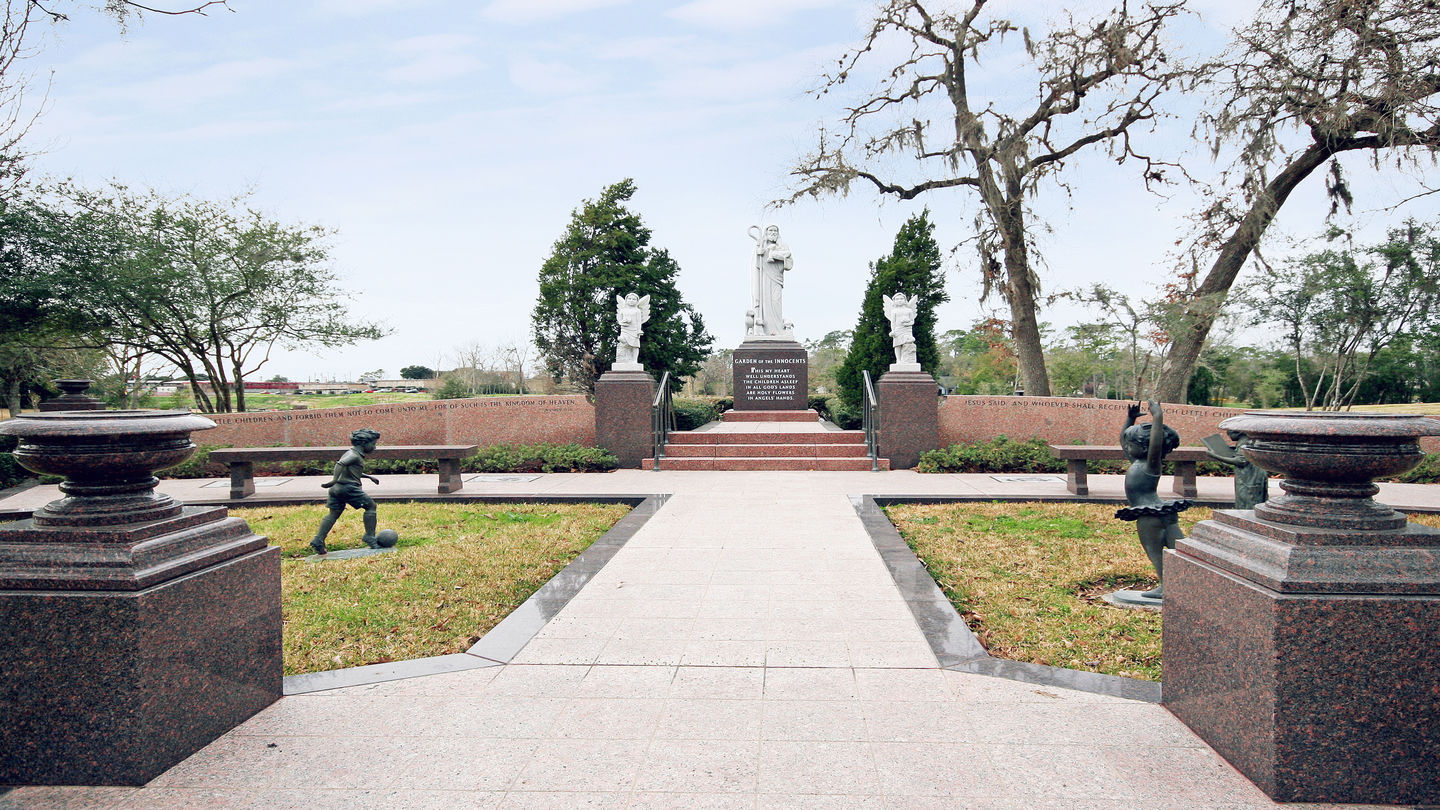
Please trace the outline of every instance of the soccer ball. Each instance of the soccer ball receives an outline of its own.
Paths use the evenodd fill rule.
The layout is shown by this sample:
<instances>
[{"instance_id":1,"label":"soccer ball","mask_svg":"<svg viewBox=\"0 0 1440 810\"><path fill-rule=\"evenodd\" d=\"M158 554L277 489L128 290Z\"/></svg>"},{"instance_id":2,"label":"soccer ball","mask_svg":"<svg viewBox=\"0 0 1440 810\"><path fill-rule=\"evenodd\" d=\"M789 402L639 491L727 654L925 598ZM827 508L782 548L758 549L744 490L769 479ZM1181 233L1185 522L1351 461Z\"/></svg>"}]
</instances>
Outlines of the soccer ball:
<instances>
[{"instance_id":1,"label":"soccer ball","mask_svg":"<svg viewBox=\"0 0 1440 810\"><path fill-rule=\"evenodd\" d=\"M398 533L392 529L386 529L378 532L375 537L378 546L382 548L390 548L395 546L398 541Z\"/></svg>"}]
</instances>

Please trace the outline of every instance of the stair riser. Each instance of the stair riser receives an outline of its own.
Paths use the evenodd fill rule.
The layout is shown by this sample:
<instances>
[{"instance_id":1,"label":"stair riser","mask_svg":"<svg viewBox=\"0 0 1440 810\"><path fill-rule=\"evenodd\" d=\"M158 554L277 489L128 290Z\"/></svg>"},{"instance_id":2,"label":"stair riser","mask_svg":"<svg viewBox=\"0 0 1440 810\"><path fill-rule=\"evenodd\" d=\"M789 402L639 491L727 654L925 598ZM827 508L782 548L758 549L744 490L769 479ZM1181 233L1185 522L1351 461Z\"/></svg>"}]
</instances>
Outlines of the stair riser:
<instances>
[{"instance_id":1,"label":"stair riser","mask_svg":"<svg viewBox=\"0 0 1440 810\"><path fill-rule=\"evenodd\" d=\"M867 456L864 444L837 444L833 445L805 444L704 445L694 444L667 444L665 451L666 457L698 457L763 458L770 457L853 458Z\"/></svg>"},{"instance_id":2,"label":"stair riser","mask_svg":"<svg viewBox=\"0 0 1440 810\"><path fill-rule=\"evenodd\" d=\"M727 444L731 445L760 444L853 444L864 445L864 433L860 431L832 431L816 433L740 433L692 432L679 431L669 434L668 443L672 445L687 444L701 444L708 445Z\"/></svg>"},{"instance_id":3,"label":"stair riser","mask_svg":"<svg viewBox=\"0 0 1440 810\"><path fill-rule=\"evenodd\" d=\"M669 471L870 471L870 462L868 458L849 459L841 458L668 458L661 459L661 470ZM653 459L645 459L642 463L642 469L653 470ZM879 459L880 470L889 470L889 459Z\"/></svg>"},{"instance_id":4,"label":"stair riser","mask_svg":"<svg viewBox=\"0 0 1440 810\"><path fill-rule=\"evenodd\" d=\"M813 423L818 421L818 414L815 410L792 411L742 411L730 410L722 414L721 420L725 422L808 422Z\"/></svg>"}]
</instances>

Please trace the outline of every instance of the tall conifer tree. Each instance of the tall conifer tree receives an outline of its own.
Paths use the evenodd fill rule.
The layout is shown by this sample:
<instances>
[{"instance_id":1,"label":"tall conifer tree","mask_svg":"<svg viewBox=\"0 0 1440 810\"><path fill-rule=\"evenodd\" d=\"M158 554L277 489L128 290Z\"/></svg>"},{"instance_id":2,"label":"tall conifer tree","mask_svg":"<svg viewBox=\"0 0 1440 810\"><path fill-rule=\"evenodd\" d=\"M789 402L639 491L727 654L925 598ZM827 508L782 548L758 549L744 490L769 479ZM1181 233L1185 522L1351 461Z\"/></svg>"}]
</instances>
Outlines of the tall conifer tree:
<instances>
[{"instance_id":1,"label":"tall conifer tree","mask_svg":"<svg viewBox=\"0 0 1440 810\"><path fill-rule=\"evenodd\" d=\"M696 373L708 353L713 337L706 332L701 316L682 299L674 280L680 269L665 249L649 247L651 232L625 204L637 191L633 180L627 179L605 188L596 200L584 200L539 272L539 296L531 317L536 345L553 379L566 381L587 394L593 393L595 380L613 364L619 329L616 318L616 296L633 292L650 296L650 318L644 325L639 360L657 379L668 369L677 388L681 377Z\"/></svg>"},{"instance_id":2,"label":"tall conifer tree","mask_svg":"<svg viewBox=\"0 0 1440 810\"><path fill-rule=\"evenodd\" d=\"M848 354L835 376L843 401L855 407L861 403L862 370L869 370L873 380L877 380L895 361L889 323L884 315L882 296L901 292L919 297L918 310L913 330L916 341L917 359L925 372L936 374L940 358L936 338L936 307L948 299L944 286L939 247L934 238L934 228L927 209L912 217L898 230L891 253L871 265L872 272Z\"/></svg>"}]
</instances>

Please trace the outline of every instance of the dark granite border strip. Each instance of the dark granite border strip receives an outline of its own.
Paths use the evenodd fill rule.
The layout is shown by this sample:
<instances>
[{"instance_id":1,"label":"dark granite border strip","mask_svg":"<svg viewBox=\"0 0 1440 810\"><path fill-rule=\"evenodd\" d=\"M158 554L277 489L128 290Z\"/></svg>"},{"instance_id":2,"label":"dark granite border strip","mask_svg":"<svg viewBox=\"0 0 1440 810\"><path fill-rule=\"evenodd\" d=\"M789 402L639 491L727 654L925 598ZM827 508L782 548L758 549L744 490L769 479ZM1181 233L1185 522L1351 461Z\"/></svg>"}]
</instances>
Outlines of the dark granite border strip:
<instances>
[{"instance_id":1,"label":"dark granite border strip","mask_svg":"<svg viewBox=\"0 0 1440 810\"><path fill-rule=\"evenodd\" d=\"M625 503L634 507L603 535L464 653L290 676L284 677L283 694L294 695L478 668L497 666L507 663L566 605L670 498L669 493L644 496L514 496L479 496L472 498L444 498L449 502L476 502ZM440 499L404 499L431 501Z\"/></svg>"},{"instance_id":2,"label":"dark granite border strip","mask_svg":"<svg viewBox=\"0 0 1440 810\"><path fill-rule=\"evenodd\" d=\"M945 503L967 501L1012 501L994 498L930 496L851 496L851 503L930 645L942 668L1155 703L1160 703L1161 684L1141 680L992 658L971 631L919 559L904 541L883 511L884 506L897 503ZM1013 502L1039 500L1030 497Z\"/></svg>"}]
</instances>

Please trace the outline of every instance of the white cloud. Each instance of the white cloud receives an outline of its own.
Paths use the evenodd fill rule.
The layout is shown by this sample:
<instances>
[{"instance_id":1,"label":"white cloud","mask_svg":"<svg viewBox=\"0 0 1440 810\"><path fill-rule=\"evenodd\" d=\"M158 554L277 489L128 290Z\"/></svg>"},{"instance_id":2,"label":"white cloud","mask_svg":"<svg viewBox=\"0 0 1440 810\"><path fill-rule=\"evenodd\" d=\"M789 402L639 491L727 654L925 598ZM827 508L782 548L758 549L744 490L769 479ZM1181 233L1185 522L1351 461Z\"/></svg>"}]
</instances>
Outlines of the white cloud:
<instances>
[{"instance_id":1,"label":"white cloud","mask_svg":"<svg viewBox=\"0 0 1440 810\"><path fill-rule=\"evenodd\" d=\"M591 91L603 86L607 77L594 71L583 71L566 64L557 62L544 62L532 59L519 59L511 64L510 77L513 84L525 91L541 95L568 95Z\"/></svg>"},{"instance_id":2,"label":"white cloud","mask_svg":"<svg viewBox=\"0 0 1440 810\"><path fill-rule=\"evenodd\" d=\"M693 0L670 11L668 15L680 21L708 28L733 29L743 29L761 27L781 23L795 13L840 5L841 0Z\"/></svg>"},{"instance_id":3,"label":"white cloud","mask_svg":"<svg viewBox=\"0 0 1440 810\"><path fill-rule=\"evenodd\" d=\"M314 7L319 14L326 17L358 17L379 13L412 10L419 4L429 4L434 0L318 0Z\"/></svg>"},{"instance_id":4,"label":"white cloud","mask_svg":"<svg viewBox=\"0 0 1440 810\"><path fill-rule=\"evenodd\" d=\"M429 35L405 39L391 45L387 50L410 59L385 70L383 76L391 82L420 83L446 80L472 74L480 67L481 61L468 52L476 43L475 38L459 35Z\"/></svg>"},{"instance_id":5,"label":"white cloud","mask_svg":"<svg viewBox=\"0 0 1440 810\"><path fill-rule=\"evenodd\" d=\"M631 0L494 0L481 13L483 17L499 22L523 24L552 19L579 12L627 4Z\"/></svg>"},{"instance_id":6,"label":"white cloud","mask_svg":"<svg viewBox=\"0 0 1440 810\"><path fill-rule=\"evenodd\" d=\"M258 83L290 74L300 66L295 60L276 58L261 58L249 60L235 60L217 63L196 71L178 73L106 91L107 96L151 104L172 105L178 102L196 103L254 91Z\"/></svg>"}]
</instances>

